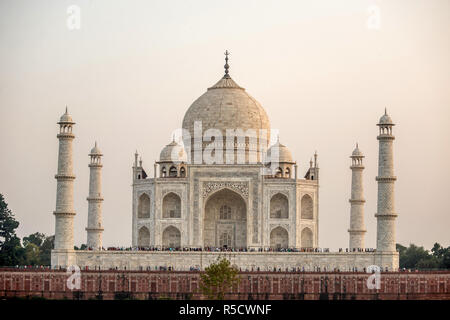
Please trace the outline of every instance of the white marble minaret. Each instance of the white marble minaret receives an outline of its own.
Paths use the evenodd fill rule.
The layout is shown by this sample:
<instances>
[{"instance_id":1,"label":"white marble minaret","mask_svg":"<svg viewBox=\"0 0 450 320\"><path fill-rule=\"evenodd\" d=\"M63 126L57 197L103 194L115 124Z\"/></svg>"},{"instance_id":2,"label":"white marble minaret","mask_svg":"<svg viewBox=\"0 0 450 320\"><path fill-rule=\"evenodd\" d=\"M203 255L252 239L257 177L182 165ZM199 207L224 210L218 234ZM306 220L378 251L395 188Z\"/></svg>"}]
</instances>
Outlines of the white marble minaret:
<instances>
[{"instance_id":1,"label":"white marble minaret","mask_svg":"<svg viewBox=\"0 0 450 320\"><path fill-rule=\"evenodd\" d=\"M377 251L382 252L396 252L395 222L397 215L395 211L394 190L394 184L397 178L394 176L393 157L393 142L395 138L392 133L392 129L394 124L385 109L385 113L380 119L377 125L379 128L379 134L377 138L379 141L379 152L378 175L375 179L378 183L377 214L376 212L377 224Z\"/></svg>"},{"instance_id":2,"label":"white marble minaret","mask_svg":"<svg viewBox=\"0 0 450 320\"><path fill-rule=\"evenodd\" d=\"M59 140L58 167L57 173L55 177L57 181L56 208L54 212L55 218L55 240L54 249L64 251L71 251L74 249L73 228L73 222L75 214L73 198L73 185L75 177L73 173L72 146L72 142L75 137L72 131L74 123L66 108L66 112L61 117L58 123L60 126L60 131L57 137Z\"/></svg>"},{"instance_id":3,"label":"white marble minaret","mask_svg":"<svg viewBox=\"0 0 450 320\"><path fill-rule=\"evenodd\" d=\"M101 194L101 173L102 165L101 161L102 153L95 142L95 146L91 150L90 155L90 162L89 166L90 170L89 195L87 198L88 202L88 222L86 230L87 232L87 247L95 250L102 250L102 233L104 229L102 227L102 206L103 198Z\"/></svg>"},{"instance_id":4,"label":"white marble minaret","mask_svg":"<svg viewBox=\"0 0 450 320\"><path fill-rule=\"evenodd\" d=\"M349 247L351 251L365 248L364 238L366 231L364 223L364 203L365 203L363 187L363 172L364 168L363 161L364 156L360 150L357 143L356 146L350 158L352 159L352 164L350 168L352 172L351 199L349 201L351 205L350 220L350 228L348 229L349 235Z\"/></svg>"}]
</instances>

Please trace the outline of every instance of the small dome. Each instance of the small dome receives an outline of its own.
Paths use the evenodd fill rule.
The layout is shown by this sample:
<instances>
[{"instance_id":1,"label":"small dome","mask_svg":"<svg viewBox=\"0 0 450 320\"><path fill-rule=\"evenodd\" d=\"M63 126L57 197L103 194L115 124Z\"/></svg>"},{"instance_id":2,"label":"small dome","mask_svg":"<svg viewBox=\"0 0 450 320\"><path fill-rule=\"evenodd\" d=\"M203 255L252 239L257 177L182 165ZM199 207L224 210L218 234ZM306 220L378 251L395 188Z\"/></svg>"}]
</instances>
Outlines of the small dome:
<instances>
[{"instance_id":1,"label":"small dome","mask_svg":"<svg viewBox=\"0 0 450 320\"><path fill-rule=\"evenodd\" d=\"M74 123L71 116L68 114L68 110L66 106L66 110L65 112L61 117L59 123L72 123L72 124Z\"/></svg>"},{"instance_id":2,"label":"small dome","mask_svg":"<svg viewBox=\"0 0 450 320\"><path fill-rule=\"evenodd\" d=\"M95 146L91 149L90 154L91 155L102 155L102 153L100 149L98 148L97 143L98 142L95 142Z\"/></svg>"},{"instance_id":3,"label":"small dome","mask_svg":"<svg viewBox=\"0 0 450 320\"><path fill-rule=\"evenodd\" d=\"M387 113L387 111L385 108L385 114L381 117L379 121L379 125L393 125L393 122L391 118Z\"/></svg>"},{"instance_id":4,"label":"small dome","mask_svg":"<svg viewBox=\"0 0 450 320\"><path fill-rule=\"evenodd\" d=\"M278 141L268 149L267 154L266 162L290 163L294 163L292 155L289 149L284 145L283 145ZM273 150L278 150L278 159L272 159L272 154ZM275 158L276 154L274 154Z\"/></svg>"},{"instance_id":5,"label":"small dome","mask_svg":"<svg viewBox=\"0 0 450 320\"><path fill-rule=\"evenodd\" d=\"M357 144L355 149L353 150L352 155L352 156L356 157L360 157L364 156L360 149L359 148L358 144Z\"/></svg>"},{"instance_id":6,"label":"small dome","mask_svg":"<svg viewBox=\"0 0 450 320\"><path fill-rule=\"evenodd\" d=\"M171 142L171 143L165 146L162 150L160 154L160 162L185 162L187 161L187 157L184 149L181 145L174 141Z\"/></svg>"}]
</instances>

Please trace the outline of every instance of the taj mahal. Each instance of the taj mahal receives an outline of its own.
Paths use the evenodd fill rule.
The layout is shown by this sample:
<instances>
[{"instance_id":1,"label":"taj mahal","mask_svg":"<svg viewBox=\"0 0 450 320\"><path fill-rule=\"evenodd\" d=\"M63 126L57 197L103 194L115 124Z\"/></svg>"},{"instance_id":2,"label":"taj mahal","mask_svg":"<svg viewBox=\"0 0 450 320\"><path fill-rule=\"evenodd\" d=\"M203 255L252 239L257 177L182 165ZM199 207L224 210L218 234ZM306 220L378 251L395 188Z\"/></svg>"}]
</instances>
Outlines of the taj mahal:
<instances>
[{"instance_id":1,"label":"taj mahal","mask_svg":"<svg viewBox=\"0 0 450 320\"><path fill-rule=\"evenodd\" d=\"M132 248L128 250L105 250L102 244L103 218L108 219L108 212L102 217L102 153L96 142L90 153L90 178L88 195L87 250L74 250L73 223L76 216L73 198L73 186L75 179L72 156L75 123L67 110L59 119L59 146L55 216L55 243L50 262L54 268L75 265L82 267L106 269L119 268L130 270L153 270L161 265L178 270L188 270L194 266L202 270L219 257L225 257L242 270L300 269L304 270L365 269L375 265L383 270L398 270L399 260L395 245L395 222L397 215L394 204L394 186L396 179L393 166L393 122L386 110L377 123L379 148L377 212L374 217L377 221L377 236L376 249L368 250L365 246L365 198L363 185L364 157L358 145L350 155L351 183L348 187L350 195L348 217L349 249L337 252L319 249L319 191L320 179L317 153L311 152L312 157L307 172L299 172L297 164L287 146L282 145L280 137L273 137L268 116L259 102L233 80L229 74L228 53L226 52L224 76L188 107L183 119L181 133L164 147L152 168L144 168L137 152L132 165L132 205L129 216L132 221Z\"/></svg>"}]
</instances>

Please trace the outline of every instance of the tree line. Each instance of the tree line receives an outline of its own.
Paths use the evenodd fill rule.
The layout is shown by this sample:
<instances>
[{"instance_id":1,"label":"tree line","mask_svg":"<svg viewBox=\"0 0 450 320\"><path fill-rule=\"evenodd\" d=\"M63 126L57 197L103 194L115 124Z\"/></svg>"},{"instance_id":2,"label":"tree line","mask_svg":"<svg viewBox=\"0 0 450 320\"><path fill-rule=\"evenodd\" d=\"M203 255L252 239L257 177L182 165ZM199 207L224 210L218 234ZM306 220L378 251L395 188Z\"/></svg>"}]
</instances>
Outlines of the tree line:
<instances>
[{"instance_id":1,"label":"tree line","mask_svg":"<svg viewBox=\"0 0 450 320\"><path fill-rule=\"evenodd\" d=\"M51 251L54 245L54 236L47 236L42 233L36 232L25 237L21 240L16 234L16 230L20 223L15 219L14 215L8 207L2 194L0 194L0 266L17 266L15 265L48 266L51 264ZM450 269L450 246L445 248L436 242L430 252L422 247L411 244L407 247L397 244L397 249L399 252L399 262L400 268L424 270L435 269ZM85 250L87 245L83 244L80 248L74 247L75 250Z\"/></svg>"},{"instance_id":2,"label":"tree line","mask_svg":"<svg viewBox=\"0 0 450 320\"><path fill-rule=\"evenodd\" d=\"M426 250L422 247L411 244L407 247L399 244L396 245L397 250L399 253L399 267L402 269L415 269L419 270L442 269L450 269L450 247L444 248L439 243L435 243L431 251Z\"/></svg>"},{"instance_id":3,"label":"tree line","mask_svg":"<svg viewBox=\"0 0 450 320\"><path fill-rule=\"evenodd\" d=\"M51 253L54 243L54 236L47 236L42 233L37 232L25 237L21 240L16 234L16 230L20 223L15 219L14 215L8 207L2 194L0 194L0 266L32 265L35 266L40 265L49 266L51 262Z\"/></svg>"}]
</instances>

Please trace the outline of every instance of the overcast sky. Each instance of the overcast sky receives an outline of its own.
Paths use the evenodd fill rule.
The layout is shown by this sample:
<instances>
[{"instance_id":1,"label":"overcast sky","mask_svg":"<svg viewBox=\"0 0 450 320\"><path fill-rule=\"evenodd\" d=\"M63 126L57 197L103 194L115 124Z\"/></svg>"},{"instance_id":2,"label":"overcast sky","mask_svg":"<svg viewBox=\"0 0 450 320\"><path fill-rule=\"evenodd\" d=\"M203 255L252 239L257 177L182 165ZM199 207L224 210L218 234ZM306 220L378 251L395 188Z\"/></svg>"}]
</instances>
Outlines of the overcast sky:
<instances>
[{"instance_id":1,"label":"overcast sky","mask_svg":"<svg viewBox=\"0 0 450 320\"><path fill-rule=\"evenodd\" d=\"M164 145L170 142L173 130L180 127L184 114L192 102L223 75L223 51L230 50L230 75L261 103L269 116L272 128L279 129L281 142L289 147L299 166L299 176L303 176L314 151L318 151L320 168L320 216L319 246L335 248L348 246L349 206L351 175L349 157L357 141L365 156L365 191L366 247L376 247L376 184L378 145L376 124L386 107L396 125L394 129L395 170L396 176L397 242L407 245L413 243L429 248L436 242L450 246L449 181L450 177L450 1L261 1L110 1L34 1L2 0L0 6L0 190L20 223L19 237L38 231L49 235L54 233L54 219L58 141L58 120L67 104L76 124L74 145L75 197L75 241L77 245L86 242L88 179L88 153L96 140L104 154L103 181L103 203L104 245L131 245L131 168L135 149L141 154L147 173L153 177L153 165ZM80 29L76 29L67 9L74 4L80 9Z\"/></svg>"}]
</instances>

